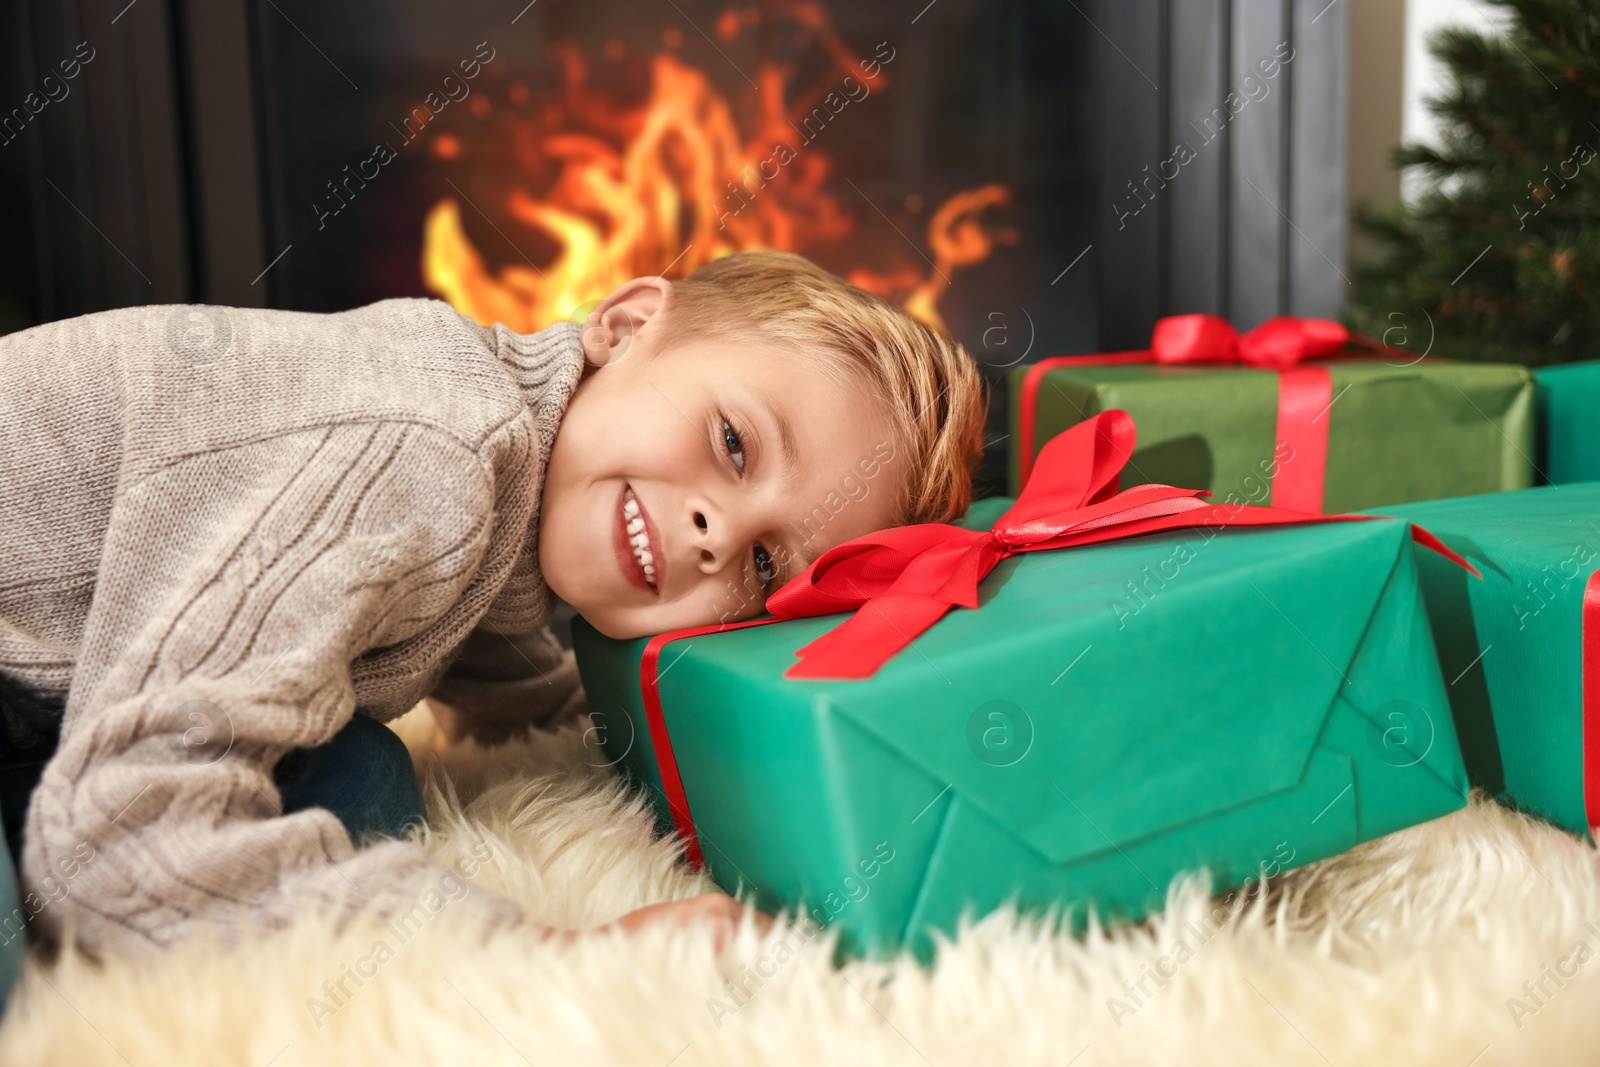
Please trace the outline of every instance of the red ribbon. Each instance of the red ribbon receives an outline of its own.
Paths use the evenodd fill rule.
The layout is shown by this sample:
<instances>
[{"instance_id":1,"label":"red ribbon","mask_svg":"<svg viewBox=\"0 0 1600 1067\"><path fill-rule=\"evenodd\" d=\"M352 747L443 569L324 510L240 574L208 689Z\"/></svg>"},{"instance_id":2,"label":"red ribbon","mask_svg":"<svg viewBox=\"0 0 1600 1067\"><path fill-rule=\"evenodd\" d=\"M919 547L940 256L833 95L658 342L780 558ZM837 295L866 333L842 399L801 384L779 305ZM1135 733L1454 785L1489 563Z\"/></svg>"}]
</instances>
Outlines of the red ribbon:
<instances>
[{"instance_id":1,"label":"red ribbon","mask_svg":"<svg viewBox=\"0 0 1600 1067\"><path fill-rule=\"evenodd\" d=\"M770 616L733 623L721 623L680 629L655 636L647 644L640 661L640 680L648 725L662 783L662 789L689 863L696 868L703 867L703 858L680 773L664 718L659 691L659 657L664 646L669 642L704 634L768 624L779 620Z\"/></svg>"},{"instance_id":2,"label":"red ribbon","mask_svg":"<svg viewBox=\"0 0 1600 1067\"><path fill-rule=\"evenodd\" d=\"M978 585L1002 559L1026 552L1074 547L1185 527L1261 526L1358 519L1364 516L1320 516L1277 508L1206 503L1207 492L1150 484L1118 492L1119 475L1135 448L1135 423L1125 411L1104 411L1056 436L1041 450L1038 464L1011 508L987 532L934 523L892 528L853 539L828 550L766 602L773 616L792 618L855 610L850 619L798 650L799 661L785 672L785 678L868 678L954 606L978 608ZM1425 531L1413 526L1414 537L1477 574L1467 562Z\"/></svg>"},{"instance_id":3,"label":"red ribbon","mask_svg":"<svg viewBox=\"0 0 1600 1067\"><path fill-rule=\"evenodd\" d=\"M1600 570L1590 574L1585 590L1581 621L1582 645L1582 731L1583 775L1586 813L1590 827L1600 827Z\"/></svg>"},{"instance_id":4,"label":"red ribbon","mask_svg":"<svg viewBox=\"0 0 1600 1067\"><path fill-rule=\"evenodd\" d=\"M786 678L866 678L954 607L978 608L978 585L1002 559L1025 552L1067 548L1185 527L1267 526L1370 519L1376 516L1322 516L1249 505L1207 504L1205 491L1150 484L1118 492L1119 474L1134 450L1137 429L1126 411L1105 411L1055 437L1041 451L1036 469L1010 509L987 532L938 523L899 527L855 538L829 550L767 600L769 616L728 624L714 624L671 631L651 638L640 661L640 680L647 720L666 800L689 862L704 865L699 841L666 724L659 691L661 651L668 642L705 634L851 610L852 617L798 650L799 661L784 672ZM1477 570L1424 529L1412 525L1413 538L1478 575ZM1599 584L1591 590L1600 606Z\"/></svg>"},{"instance_id":5,"label":"red ribbon","mask_svg":"<svg viewBox=\"0 0 1600 1067\"><path fill-rule=\"evenodd\" d=\"M1273 477L1271 502L1277 508L1321 514L1323 506L1329 419L1323 417L1332 403L1331 375L1325 366L1302 366L1307 361L1337 359L1351 341L1376 349L1385 347L1350 333L1344 326L1332 320L1284 316L1271 319L1242 335L1228 321L1213 315L1192 314L1162 318L1156 323L1149 350L1085 356L1051 357L1032 365L1020 383L1018 436L1020 481L1026 485L1035 460L1032 454L1038 392L1048 371L1065 366L1153 363L1164 365L1234 365L1279 372L1279 392L1275 455L1293 457L1278 463Z\"/></svg>"}]
</instances>

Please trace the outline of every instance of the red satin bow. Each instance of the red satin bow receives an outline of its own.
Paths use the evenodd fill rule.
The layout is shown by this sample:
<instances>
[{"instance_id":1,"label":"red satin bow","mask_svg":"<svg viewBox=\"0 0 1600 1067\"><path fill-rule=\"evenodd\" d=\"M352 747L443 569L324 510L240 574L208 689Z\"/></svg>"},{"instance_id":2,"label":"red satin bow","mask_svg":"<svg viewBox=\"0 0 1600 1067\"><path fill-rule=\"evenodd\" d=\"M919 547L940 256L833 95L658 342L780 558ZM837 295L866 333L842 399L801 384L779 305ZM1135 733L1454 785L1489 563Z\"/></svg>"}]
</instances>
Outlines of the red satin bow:
<instances>
[{"instance_id":1,"label":"red satin bow","mask_svg":"<svg viewBox=\"0 0 1600 1067\"><path fill-rule=\"evenodd\" d=\"M1219 317L1200 313L1159 319L1152 334L1151 351L1155 362L1166 364L1236 364L1265 369L1287 369L1306 361L1329 358L1341 352L1353 338L1347 328L1332 320L1283 316L1270 319L1242 335L1232 324Z\"/></svg>"},{"instance_id":2,"label":"red satin bow","mask_svg":"<svg viewBox=\"0 0 1600 1067\"><path fill-rule=\"evenodd\" d=\"M768 599L767 609L779 619L814 616L856 609L851 618L798 650L799 661L784 673L789 678L867 678L955 606L977 609L979 583L1006 557L1030 551L1060 549L1184 527L1277 525L1361 518L1365 516L1322 516L1252 505L1212 505L1201 499L1209 493L1152 483L1117 492L1120 472L1134 450L1136 431L1132 418L1122 410L1104 411L1047 442L1022 493L988 532L936 523L891 528L845 542L822 554L801 574ZM1415 528L1418 539L1471 569L1467 563L1425 532Z\"/></svg>"}]
</instances>

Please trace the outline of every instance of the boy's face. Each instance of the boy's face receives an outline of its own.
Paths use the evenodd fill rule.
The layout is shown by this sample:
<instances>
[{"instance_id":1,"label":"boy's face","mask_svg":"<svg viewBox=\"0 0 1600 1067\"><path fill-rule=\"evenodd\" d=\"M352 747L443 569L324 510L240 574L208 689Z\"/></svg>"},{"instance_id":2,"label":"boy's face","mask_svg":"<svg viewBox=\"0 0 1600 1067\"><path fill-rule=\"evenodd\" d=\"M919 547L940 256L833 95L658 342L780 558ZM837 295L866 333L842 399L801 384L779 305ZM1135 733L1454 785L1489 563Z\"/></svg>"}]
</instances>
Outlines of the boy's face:
<instances>
[{"instance_id":1,"label":"boy's face","mask_svg":"<svg viewBox=\"0 0 1600 1067\"><path fill-rule=\"evenodd\" d=\"M669 352L657 351L658 314L671 283L647 280L630 283L608 299L583 336L589 365L564 415L548 465L539 518L539 564L548 586L601 632L619 639L750 617L762 612L765 599L832 545L889 526L904 467L890 422L875 399L859 386L838 384L813 358L727 341L682 337Z\"/></svg>"}]
</instances>

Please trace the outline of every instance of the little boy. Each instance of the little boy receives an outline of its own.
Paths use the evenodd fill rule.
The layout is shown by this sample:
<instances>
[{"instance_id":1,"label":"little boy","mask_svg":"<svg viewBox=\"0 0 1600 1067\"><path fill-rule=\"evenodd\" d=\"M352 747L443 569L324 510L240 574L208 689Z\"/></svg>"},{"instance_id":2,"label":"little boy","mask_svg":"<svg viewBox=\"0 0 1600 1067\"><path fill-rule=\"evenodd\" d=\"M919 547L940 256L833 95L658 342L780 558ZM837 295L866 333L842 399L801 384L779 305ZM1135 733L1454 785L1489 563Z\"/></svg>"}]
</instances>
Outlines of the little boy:
<instances>
[{"instance_id":1,"label":"little boy","mask_svg":"<svg viewBox=\"0 0 1600 1067\"><path fill-rule=\"evenodd\" d=\"M958 518L967 507L985 407L981 380L961 346L793 254L749 251L708 264L683 281L639 278L612 292L583 326L564 322L531 336L477 325L436 300L392 300L334 315L200 307L144 307L95 314L0 337L0 814L17 821L28 927L54 941L70 919L79 945L90 952L135 952L180 941L198 925L276 927L313 904L403 912L444 876L417 843L387 838L357 849L351 837L375 825L350 812L389 789L420 799L412 776L371 784L405 755L391 731L376 728L432 693L471 736L492 743L581 705L574 665L547 628L557 594L602 632L620 639L759 614L766 597L833 544L886 526ZM526 921L514 903L481 891L467 897L493 927ZM729 910L704 900L636 912L622 923Z\"/></svg>"}]
</instances>

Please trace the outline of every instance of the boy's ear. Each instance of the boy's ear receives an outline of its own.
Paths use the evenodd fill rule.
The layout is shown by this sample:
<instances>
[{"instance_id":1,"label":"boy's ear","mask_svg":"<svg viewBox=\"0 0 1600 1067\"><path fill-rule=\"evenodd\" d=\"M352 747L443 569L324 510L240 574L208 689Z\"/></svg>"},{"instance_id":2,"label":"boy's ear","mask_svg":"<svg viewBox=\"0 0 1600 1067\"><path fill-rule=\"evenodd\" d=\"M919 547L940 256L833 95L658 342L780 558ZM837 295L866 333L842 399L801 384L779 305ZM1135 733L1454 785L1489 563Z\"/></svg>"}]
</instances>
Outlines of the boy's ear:
<instances>
[{"instance_id":1,"label":"boy's ear","mask_svg":"<svg viewBox=\"0 0 1600 1067\"><path fill-rule=\"evenodd\" d=\"M598 368L618 361L630 348L640 331L666 307L672 295L672 283L656 276L634 279L621 285L609 295L590 313L581 333L581 342L586 360Z\"/></svg>"}]
</instances>

